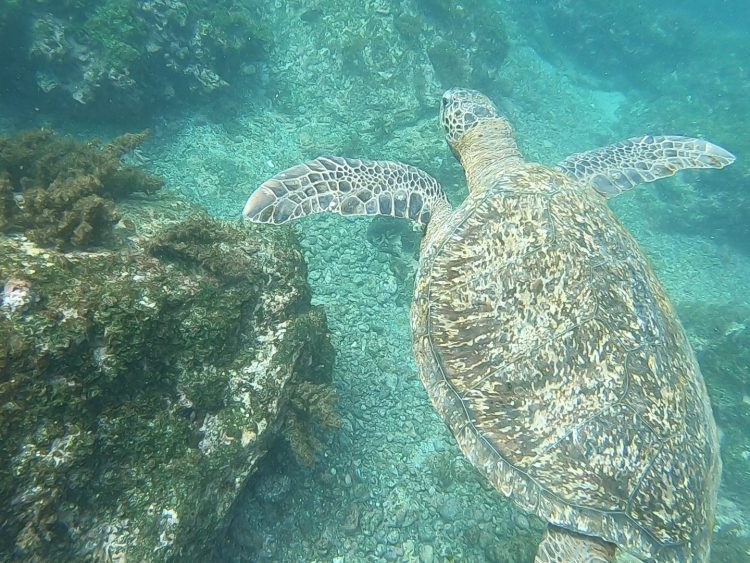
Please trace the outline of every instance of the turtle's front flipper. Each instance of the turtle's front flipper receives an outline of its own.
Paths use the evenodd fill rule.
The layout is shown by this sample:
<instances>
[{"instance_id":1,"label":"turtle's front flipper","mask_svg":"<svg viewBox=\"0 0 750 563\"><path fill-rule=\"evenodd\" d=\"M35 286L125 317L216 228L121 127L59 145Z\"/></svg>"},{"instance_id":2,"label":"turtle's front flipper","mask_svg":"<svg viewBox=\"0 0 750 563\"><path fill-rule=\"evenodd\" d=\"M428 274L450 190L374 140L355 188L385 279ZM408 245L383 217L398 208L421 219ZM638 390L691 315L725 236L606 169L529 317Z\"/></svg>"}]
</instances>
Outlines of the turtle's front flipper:
<instances>
[{"instance_id":1,"label":"turtle's front flipper","mask_svg":"<svg viewBox=\"0 0 750 563\"><path fill-rule=\"evenodd\" d=\"M539 545L534 563L611 563L615 561L615 545L596 538L582 535L555 526L549 525Z\"/></svg>"},{"instance_id":2,"label":"turtle's front flipper","mask_svg":"<svg viewBox=\"0 0 750 563\"><path fill-rule=\"evenodd\" d=\"M646 136L627 140L621 143L582 153L573 154L558 164L556 168L588 184L598 192L606 197L613 197L644 182L651 182L674 174L680 170L690 168L722 168L732 163L736 159L732 154L718 146L704 140L679 136Z\"/></svg>"},{"instance_id":3,"label":"turtle's front flipper","mask_svg":"<svg viewBox=\"0 0 750 563\"><path fill-rule=\"evenodd\" d=\"M437 207L449 206L447 199L437 180L415 167L397 162L356 160L337 157L321 157L293 167L264 182L251 196L244 207L243 217L251 222L280 224L301 217L323 212L331 212L343 215L383 215L410 219L423 225L427 224Z\"/></svg>"}]
</instances>

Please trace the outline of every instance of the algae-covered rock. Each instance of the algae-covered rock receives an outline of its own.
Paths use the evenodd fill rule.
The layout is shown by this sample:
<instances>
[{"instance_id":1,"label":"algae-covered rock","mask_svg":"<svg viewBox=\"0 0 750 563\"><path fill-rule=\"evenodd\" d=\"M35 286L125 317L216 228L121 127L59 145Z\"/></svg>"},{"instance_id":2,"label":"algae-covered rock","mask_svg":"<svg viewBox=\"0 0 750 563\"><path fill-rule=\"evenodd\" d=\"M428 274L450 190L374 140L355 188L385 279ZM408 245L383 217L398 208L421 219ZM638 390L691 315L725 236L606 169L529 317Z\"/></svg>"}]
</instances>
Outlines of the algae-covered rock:
<instances>
[{"instance_id":1,"label":"algae-covered rock","mask_svg":"<svg viewBox=\"0 0 750 563\"><path fill-rule=\"evenodd\" d=\"M0 511L0 552L10 557L34 560L198 561L210 550L234 501L269 445L289 419L308 413L306 432L310 435L313 421L335 426L329 380L333 357L322 309L311 306L305 266L291 231L262 229L220 222L199 214L180 221L186 204L166 202L169 219L152 209L132 205L116 235L123 243L119 249L68 253L40 247L21 236L0 236ZM299 402L320 398L318 407Z\"/></svg>"}]
</instances>

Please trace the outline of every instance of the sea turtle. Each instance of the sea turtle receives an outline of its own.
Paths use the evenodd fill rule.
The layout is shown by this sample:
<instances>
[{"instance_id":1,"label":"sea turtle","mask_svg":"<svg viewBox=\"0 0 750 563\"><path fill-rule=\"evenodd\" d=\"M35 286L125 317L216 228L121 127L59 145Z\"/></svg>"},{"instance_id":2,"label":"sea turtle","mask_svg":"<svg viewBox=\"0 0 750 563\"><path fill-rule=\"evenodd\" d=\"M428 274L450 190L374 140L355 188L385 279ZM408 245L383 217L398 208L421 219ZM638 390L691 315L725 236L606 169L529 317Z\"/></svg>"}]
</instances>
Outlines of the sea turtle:
<instances>
[{"instance_id":1,"label":"sea turtle","mask_svg":"<svg viewBox=\"0 0 750 563\"><path fill-rule=\"evenodd\" d=\"M649 562L708 561L721 467L717 431L702 376L684 332L661 285L636 243L606 205L606 199L637 185L671 175L683 168L722 168L735 160L729 152L707 141L679 136L646 136L569 157L553 167L526 162L518 150L511 125L486 96L473 90L451 89L442 97L441 122L449 145L465 170L470 195L453 209L435 178L403 163L323 157L293 167L268 180L251 195L244 209L245 220L276 224L324 211L348 215L382 215L407 218L425 226L411 314L414 352L421 380L438 412L452 432L465 456L500 492L549 523L536 555L537 563L611 562L617 546Z\"/></svg>"}]
</instances>

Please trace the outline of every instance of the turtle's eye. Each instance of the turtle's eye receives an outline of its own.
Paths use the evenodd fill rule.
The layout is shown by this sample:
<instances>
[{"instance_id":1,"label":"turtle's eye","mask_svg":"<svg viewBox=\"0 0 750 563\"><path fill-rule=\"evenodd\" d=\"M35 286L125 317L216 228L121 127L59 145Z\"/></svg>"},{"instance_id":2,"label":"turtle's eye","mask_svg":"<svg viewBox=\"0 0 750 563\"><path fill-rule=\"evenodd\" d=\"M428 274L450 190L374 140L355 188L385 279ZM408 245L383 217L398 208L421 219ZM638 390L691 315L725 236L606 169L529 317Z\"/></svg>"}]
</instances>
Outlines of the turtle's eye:
<instances>
[{"instance_id":1,"label":"turtle's eye","mask_svg":"<svg viewBox=\"0 0 750 563\"><path fill-rule=\"evenodd\" d=\"M474 108L473 107L473 112L476 118L486 118L495 116L495 112L486 107L480 105Z\"/></svg>"}]
</instances>

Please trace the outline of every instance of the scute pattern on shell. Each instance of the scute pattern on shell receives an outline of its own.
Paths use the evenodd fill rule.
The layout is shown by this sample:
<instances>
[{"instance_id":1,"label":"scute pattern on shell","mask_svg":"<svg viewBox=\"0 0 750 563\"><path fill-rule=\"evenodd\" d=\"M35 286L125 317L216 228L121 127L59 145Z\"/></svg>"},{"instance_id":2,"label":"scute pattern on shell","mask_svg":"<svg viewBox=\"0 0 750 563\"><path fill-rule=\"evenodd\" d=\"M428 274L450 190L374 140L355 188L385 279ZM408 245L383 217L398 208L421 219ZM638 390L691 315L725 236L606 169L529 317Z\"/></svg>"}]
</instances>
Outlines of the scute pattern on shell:
<instances>
[{"instance_id":1,"label":"scute pattern on shell","mask_svg":"<svg viewBox=\"0 0 750 563\"><path fill-rule=\"evenodd\" d=\"M720 471L716 434L699 369L666 295L636 244L595 192L565 175L530 163L494 179L486 189L476 192L424 246L412 313L415 352L425 388L470 461L502 492L522 507L553 523L612 541L641 557L678 562L707 556L716 489Z\"/></svg>"}]
</instances>

